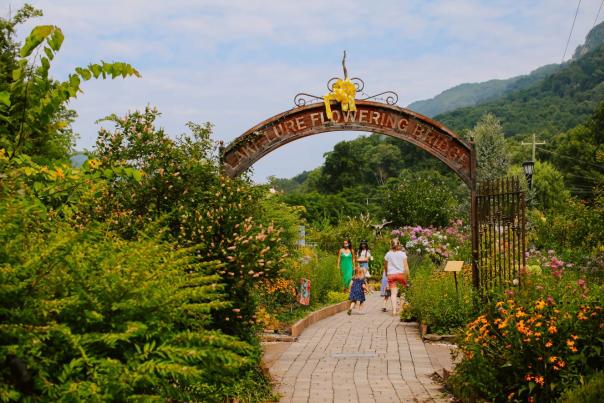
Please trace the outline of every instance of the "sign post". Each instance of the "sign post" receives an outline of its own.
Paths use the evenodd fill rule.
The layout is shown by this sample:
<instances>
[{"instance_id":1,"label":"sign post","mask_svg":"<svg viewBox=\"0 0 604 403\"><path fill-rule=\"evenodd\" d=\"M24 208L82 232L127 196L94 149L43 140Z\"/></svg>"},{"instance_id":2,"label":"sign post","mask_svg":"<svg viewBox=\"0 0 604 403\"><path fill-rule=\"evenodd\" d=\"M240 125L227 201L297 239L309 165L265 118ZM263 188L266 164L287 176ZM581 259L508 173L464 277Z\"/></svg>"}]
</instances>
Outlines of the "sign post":
<instances>
[{"instance_id":1,"label":"sign post","mask_svg":"<svg viewBox=\"0 0 604 403\"><path fill-rule=\"evenodd\" d=\"M456 289L457 294L459 295L458 288L458 283L456 275L456 273L461 271L464 263L463 261L448 261L445 266L444 271L447 272L453 272L454 276L455 283Z\"/></svg>"}]
</instances>

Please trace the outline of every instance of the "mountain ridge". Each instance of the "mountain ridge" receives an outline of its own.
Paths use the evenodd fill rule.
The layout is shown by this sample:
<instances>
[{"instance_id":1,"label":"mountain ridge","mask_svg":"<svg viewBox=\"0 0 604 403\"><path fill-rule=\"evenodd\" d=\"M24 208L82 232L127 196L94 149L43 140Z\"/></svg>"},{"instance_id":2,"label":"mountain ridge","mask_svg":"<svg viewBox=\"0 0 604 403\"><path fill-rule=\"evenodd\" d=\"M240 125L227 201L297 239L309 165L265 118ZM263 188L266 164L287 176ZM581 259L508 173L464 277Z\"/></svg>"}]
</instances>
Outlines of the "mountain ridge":
<instances>
[{"instance_id":1,"label":"mountain ridge","mask_svg":"<svg viewBox=\"0 0 604 403\"><path fill-rule=\"evenodd\" d=\"M553 74L597 48L604 43L604 21L592 28L586 36L584 43L576 48L571 60L561 64L549 64L536 68L528 74L516 76L505 79L494 79L482 82L460 84L445 90L434 97L428 99L415 101L406 107L430 117L433 117L462 108L476 106L486 102L493 101L504 97L515 91L525 89L537 84Z\"/></svg>"}]
</instances>

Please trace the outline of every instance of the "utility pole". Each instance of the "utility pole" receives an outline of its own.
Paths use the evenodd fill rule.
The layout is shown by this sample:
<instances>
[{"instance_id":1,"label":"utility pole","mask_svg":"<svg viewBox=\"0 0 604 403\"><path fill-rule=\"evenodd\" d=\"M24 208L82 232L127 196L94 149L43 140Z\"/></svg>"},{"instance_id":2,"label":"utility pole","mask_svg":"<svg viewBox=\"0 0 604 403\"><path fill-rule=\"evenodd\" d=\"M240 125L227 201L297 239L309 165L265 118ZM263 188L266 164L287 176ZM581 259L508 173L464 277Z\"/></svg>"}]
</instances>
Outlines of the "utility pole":
<instances>
[{"instance_id":1,"label":"utility pole","mask_svg":"<svg viewBox=\"0 0 604 403\"><path fill-rule=\"evenodd\" d=\"M533 132L533 141L528 143L522 142L521 145L531 145L532 147L532 161L535 161L536 155L536 146L539 145L545 145L546 143L545 141L541 142L537 142L536 137L536 136Z\"/></svg>"}]
</instances>

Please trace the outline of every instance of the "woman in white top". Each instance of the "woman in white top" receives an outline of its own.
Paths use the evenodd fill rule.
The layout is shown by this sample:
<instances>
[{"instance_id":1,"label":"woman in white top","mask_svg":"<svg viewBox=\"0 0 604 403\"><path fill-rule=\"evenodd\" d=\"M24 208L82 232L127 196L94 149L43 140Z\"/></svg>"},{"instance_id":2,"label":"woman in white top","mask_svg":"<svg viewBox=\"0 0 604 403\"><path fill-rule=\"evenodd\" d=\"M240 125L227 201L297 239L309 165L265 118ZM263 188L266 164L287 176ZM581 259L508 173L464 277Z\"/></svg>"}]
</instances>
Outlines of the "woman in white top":
<instances>
[{"instance_id":1,"label":"woman in white top","mask_svg":"<svg viewBox=\"0 0 604 403\"><path fill-rule=\"evenodd\" d=\"M387 277L389 286L391 293L391 299L393 315L398 315L398 310L397 296L398 292L398 284L400 284L404 287L406 287L409 276L409 268L406 254L403 250L398 239L392 239L391 244L391 249L386 254L384 260L384 271Z\"/></svg>"},{"instance_id":2,"label":"woman in white top","mask_svg":"<svg viewBox=\"0 0 604 403\"><path fill-rule=\"evenodd\" d=\"M371 276L369 270L369 261L373 260L370 249L369 250L368 244L366 240L362 240L359 247L356 257L357 262L359 266L363 269L365 278L370 278Z\"/></svg>"}]
</instances>

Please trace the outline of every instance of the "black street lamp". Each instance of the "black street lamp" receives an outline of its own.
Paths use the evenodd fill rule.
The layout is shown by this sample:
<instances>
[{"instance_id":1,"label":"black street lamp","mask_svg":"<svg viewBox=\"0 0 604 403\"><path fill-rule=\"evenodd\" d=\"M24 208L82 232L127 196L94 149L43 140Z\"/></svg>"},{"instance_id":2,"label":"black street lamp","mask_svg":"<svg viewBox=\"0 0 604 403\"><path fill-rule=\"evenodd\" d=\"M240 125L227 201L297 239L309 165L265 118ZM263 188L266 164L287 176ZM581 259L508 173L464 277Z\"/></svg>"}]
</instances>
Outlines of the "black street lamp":
<instances>
[{"instance_id":1,"label":"black street lamp","mask_svg":"<svg viewBox=\"0 0 604 403\"><path fill-rule=\"evenodd\" d=\"M534 161L530 160L532 161L526 161L522 164L524 172L527 182L529 190L532 189L532 180L534 168Z\"/></svg>"}]
</instances>

